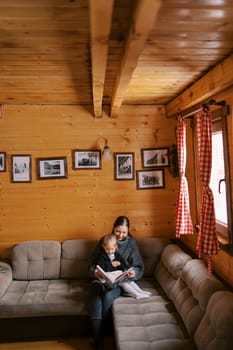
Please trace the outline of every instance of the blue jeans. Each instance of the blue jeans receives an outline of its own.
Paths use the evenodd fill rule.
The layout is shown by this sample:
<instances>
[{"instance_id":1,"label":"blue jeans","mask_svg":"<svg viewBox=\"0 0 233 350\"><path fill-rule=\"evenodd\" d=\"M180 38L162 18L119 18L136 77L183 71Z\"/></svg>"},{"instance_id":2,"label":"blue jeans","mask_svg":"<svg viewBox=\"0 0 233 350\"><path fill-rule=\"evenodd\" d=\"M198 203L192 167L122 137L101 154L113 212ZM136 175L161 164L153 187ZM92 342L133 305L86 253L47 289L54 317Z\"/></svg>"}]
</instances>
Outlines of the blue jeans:
<instances>
[{"instance_id":1,"label":"blue jeans","mask_svg":"<svg viewBox=\"0 0 233 350\"><path fill-rule=\"evenodd\" d=\"M91 282L91 283L88 290L88 303L89 315L91 319L104 319L108 313L115 299L116 299L121 295L122 291L120 287L115 287L117 288L112 289L108 287L98 280L95 280Z\"/></svg>"}]
</instances>

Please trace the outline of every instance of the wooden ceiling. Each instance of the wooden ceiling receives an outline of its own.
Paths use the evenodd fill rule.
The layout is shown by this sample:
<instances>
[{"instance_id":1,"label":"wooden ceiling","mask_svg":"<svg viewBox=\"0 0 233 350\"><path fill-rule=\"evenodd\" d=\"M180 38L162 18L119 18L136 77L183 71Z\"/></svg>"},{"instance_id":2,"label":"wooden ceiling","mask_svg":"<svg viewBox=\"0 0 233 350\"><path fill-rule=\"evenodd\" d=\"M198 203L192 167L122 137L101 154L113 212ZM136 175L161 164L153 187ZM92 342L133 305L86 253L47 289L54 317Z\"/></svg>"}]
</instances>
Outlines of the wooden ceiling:
<instances>
[{"instance_id":1,"label":"wooden ceiling","mask_svg":"<svg viewBox=\"0 0 233 350\"><path fill-rule=\"evenodd\" d=\"M93 104L93 115L101 117L103 105L110 105L110 116L116 116L122 104L145 104L166 105L218 63L233 53L233 0L89 0L0 0L0 103L5 104Z\"/></svg>"}]
</instances>

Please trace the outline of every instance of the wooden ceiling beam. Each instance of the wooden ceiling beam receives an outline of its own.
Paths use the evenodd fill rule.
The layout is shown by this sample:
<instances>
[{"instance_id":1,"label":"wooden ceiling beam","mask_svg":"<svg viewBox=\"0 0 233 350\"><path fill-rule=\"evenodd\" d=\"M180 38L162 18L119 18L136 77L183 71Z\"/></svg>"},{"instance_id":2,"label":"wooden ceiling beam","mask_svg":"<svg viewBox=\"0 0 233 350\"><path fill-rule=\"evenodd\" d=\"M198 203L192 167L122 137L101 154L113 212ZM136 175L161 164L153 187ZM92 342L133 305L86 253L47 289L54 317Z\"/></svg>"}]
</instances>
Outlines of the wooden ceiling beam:
<instances>
[{"instance_id":1,"label":"wooden ceiling beam","mask_svg":"<svg viewBox=\"0 0 233 350\"><path fill-rule=\"evenodd\" d=\"M95 117L102 117L102 108L103 94L105 78L107 62L108 50L108 44L111 27L113 10L114 0L89 0L90 21L91 33L91 51L92 73L92 89L93 99L94 113Z\"/></svg>"},{"instance_id":2,"label":"wooden ceiling beam","mask_svg":"<svg viewBox=\"0 0 233 350\"><path fill-rule=\"evenodd\" d=\"M150 33L154 26L155 20L161 5L161 0L137 0L130 25L129 31L126 40L119 71L113 93L111 104L110 113L111 117L116 117L119 109L123 101L125 93L132 77L133 72L137 65L138 59L144 48L147 39Z\"/></svg>"},{"instance_id":3,"label":"wooden ceiling beam","mask_svg":"<svg viewBox=\"0 0 233 350\"><path fill-rule=\"evenodd\" d=\"M178 96L166 105L167 117L173 117L185 110L191 107L208 99L214 95L233 85L233 54L224 60L213 68L198 80L194 83Z\"/></svg>"}]
</instances>

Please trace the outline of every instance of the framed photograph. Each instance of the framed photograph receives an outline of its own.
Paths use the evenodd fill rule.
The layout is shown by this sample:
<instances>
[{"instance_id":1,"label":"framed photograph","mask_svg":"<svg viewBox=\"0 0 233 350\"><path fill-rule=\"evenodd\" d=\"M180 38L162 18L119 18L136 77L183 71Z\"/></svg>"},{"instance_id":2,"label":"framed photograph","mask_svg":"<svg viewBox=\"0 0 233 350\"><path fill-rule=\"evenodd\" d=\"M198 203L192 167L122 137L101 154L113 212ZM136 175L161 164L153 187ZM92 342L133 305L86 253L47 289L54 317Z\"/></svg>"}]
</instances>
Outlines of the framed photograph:
<instances>
[{"instance_id":1,"label":"framed photograph","mask_svg":"<svg viewBox=\"0 0 233 350\"><path fill-rule=\"evenodd\" d=\"M164 178L164 169L158 169L154 170L153 169L149 170L139 170L136 172L137 176L137 189L152 189L163 188L165 187Z\"/></svg>"},{"instance_id":2,"label":"framed photograph","mask_svg":"<svg viewBox=\"0 0 233 350\"><path fill-rule=\"evenodd\" d=\"M122 152L124 153L114 153L114 175L115 180L133 180L134 178L134 153L126 153Z\"/></svg>"},{"instance_id":3,"label":"framed photograph","mask_svg":"<svg viewBox=\"0 0 233 350\"><path fill-rule=\"evenodd\" d=\"M50 158L38 158L37 161L37 171L38 179L49 179L60 178L60 179L68 177L67 172L67 158L65 157L54 157Z\"/></svg>"},{"instance_id":4,"label":"framed photograph","mask_svg":"<svg viewBox=\"0 0 233 350\"><path fill-rule=\"evenodd\" d=\"M73 159L73 169L101 169L101 151L99 150L74 150L72 151Z\"/></svg>"},{"instance_id":5,"label":"framed photograph","mask_svg":"<svg viewBox=\"0 0 233 350\"><path fill-rule=\"evenodd\" d=\"M27 182L31 182L31 155L13 155L11 156L12 172L12 182L22 182L20 183Z\"/></svg>"},{"instance_id":6,"label":"framed photograph","mask_svg":"<svg viewBox=\"0 0 233 350\"><path fill-rule=\"evenodd\" d=\"M152 148L148 149L141 149L142 165L143 168L156 167L168 167L169 165L169 148Z\"/></svg>"},{"instance_id":7,"label":"framed photograph","mask_svg":"<svg viewBox=\"0 0 233 350\"><path fill-rule=\"evenodd\" d=\"M0 152L0 172L5 172L6 170L6 152Z\"/></svg>"}]
</instances>

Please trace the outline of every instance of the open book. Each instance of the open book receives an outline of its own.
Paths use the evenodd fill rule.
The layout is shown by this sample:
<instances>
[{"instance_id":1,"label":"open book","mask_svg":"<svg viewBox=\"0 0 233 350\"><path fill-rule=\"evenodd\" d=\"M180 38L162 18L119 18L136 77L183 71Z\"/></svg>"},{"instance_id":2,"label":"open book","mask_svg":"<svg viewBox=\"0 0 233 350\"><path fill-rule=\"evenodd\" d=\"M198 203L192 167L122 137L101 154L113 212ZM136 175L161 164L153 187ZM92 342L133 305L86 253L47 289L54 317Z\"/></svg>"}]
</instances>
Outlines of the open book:
<instances>
[{"instance_id":1,"label":"open book","mask_svg":"<svg viewBox=\"0 0 233 350\"><path fill-rule=\"evenodd\" d=\"M96 268L101 275L103 279L103 282L107 283L110 287L114 288L117 284L126 280L127 280L128 276L128 273L132 271L133 269L133 267L131 267L125 271L119 270L114 271L110 272L106 272L98 265L97 264Z\"/></svg>"}]
</instances>

